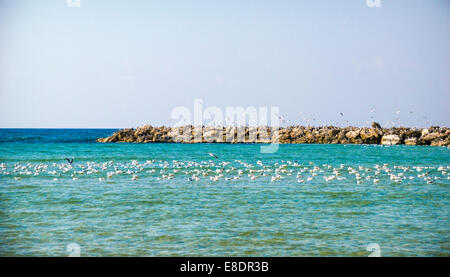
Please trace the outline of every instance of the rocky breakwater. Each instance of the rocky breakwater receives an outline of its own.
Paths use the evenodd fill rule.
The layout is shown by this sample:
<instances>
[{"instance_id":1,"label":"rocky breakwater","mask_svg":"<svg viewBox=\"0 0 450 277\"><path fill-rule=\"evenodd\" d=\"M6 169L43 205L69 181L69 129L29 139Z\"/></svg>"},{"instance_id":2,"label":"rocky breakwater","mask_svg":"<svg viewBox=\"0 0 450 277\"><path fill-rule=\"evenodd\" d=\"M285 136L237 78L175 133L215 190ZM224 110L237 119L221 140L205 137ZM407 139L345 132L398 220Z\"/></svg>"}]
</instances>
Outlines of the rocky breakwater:
<instances>
[{"instance_id":1,"label":"rocky breakwater","mask_svg":"<svg viewBox=\"0 0 450 277\"><path fill-rule=\"evenodd\" d=\"M100 138L96 141L104 143L118 142L137 143L277 143L286 144L290 143L307 144L315 143L330 144L372 144L395 145L401 144L414 145L450 146L450 129L445 127L433 127L420 129L403 127L383 128L377 123L374 122L371 128L325 126L320 127L300 126L295 126L275 128L265 127L210 127L206 126L200 127L189 126L177 127L155 127L148 125L142 126L135 129L123 129L116 132L109 137L104 138Z\"/></svg>"}]
</instances>

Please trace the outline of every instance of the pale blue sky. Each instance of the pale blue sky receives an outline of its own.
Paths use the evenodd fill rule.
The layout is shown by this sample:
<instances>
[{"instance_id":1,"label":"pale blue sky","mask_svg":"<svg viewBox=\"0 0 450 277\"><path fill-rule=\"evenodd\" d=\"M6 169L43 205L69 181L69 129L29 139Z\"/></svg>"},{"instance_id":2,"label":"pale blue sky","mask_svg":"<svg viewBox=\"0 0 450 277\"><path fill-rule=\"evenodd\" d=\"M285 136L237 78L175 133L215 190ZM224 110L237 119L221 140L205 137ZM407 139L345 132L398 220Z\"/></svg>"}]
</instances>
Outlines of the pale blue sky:
<instances>
[{"instance_id":1,"label":"pale blue sky","mask_svg":"<svg viewBox=\"0 0 450 277\"><path fill-rule=\"evenodd\" d=\"M398 125L417 126L432 125L450 126L450 0L381 0L381 8L369 8L364 0L257 1L237 0L211 1L121 1L81 0L81 8L68 8L65 0L40 1L0 0L0 127L70 127L105 128L134 127L148 122L153 125L170 124L170 113L174 107L182 105L193 108L193 98L202 98L205 106L279 106L280 112L294 123L307 124L304 119L317 119L310 124L334 124L348 120L349 124L363 126L373 117L382 124L397 119Z\"/></svg>"}]
</instances>

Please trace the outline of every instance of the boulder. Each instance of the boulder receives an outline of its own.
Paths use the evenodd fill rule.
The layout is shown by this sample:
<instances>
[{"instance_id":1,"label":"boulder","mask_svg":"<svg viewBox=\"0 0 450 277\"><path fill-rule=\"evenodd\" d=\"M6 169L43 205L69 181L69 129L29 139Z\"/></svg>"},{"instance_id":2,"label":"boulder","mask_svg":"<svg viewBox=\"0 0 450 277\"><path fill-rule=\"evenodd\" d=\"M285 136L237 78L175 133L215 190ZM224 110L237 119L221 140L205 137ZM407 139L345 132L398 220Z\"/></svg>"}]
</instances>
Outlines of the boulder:
<instances>
[{"instance_id":1,"label":"boulder","mask_svg":"<svg viewBox=\"0 0 450 277\"><path fill-rule=\"evenodd\" d=\"M360 136L364 144L376 144L380 142L380 137L376 130L374 129L364 129L360 131Z\"/></svg>"},{"instance_id":2,"label":"boulder","mask_svg":"<svg viewBox=\"0 0 450 277\"><path fill-rule=\"evenodd\" d=\"M138 136L146 135L146 134L150 133L153 128L151 125L145 125L138 127L135 132L135 135Z\"/></svg>"},{"instance_id":3,"label":"boulder","mask_svg":"<svg viewBox=\"0 0 450 277\"><path fill-rule=\"evenodd\" d=\"M437 140L433 140L430 145L433 146L448 146L450 145L450 141L449 140L445 140L439 139Z\"/></svg>"},{"instance_id":4,"label":"boulder","mask_svg":"<svg viewBox=\"0 0 450 277\"><path fill-rule=\"evenodd\" d=\"M401 143L401 138L397 135L384 135L381 140L381 144L384 145L396 145Z\"/></svg>"},{"instance_id":5,"label":"boulder","mask_svg":"<svg viewBox=\"0 0 450 277\"><path fill-rule=\"evenodd\" d=\"M290 139L293 140L294 140L302 136L303 134L303 130L301 128L297 127L293 128L290 132Z\"/></svg>"},{"instance_id":6,"label":"boulder","mask_svg":"<svg viewBox=\"0 0 450 277\"><path fill-rule=\"evenodd\" d=\"M445 134L442 134L438 132L434 132L432 133L426 132L425 134L427 135L423 135L424 133L423 131L421 136L419 140L420 140L421 144L430 145L434 141L438 141L443 139L444 137L445 139Z\"/></svg>"},{"instance_id":7,"label":"boulder","mask_svg":"<svg viewBox=\"0 0 450 277\"><path fill-rule=\"evenodd\" d=\"M411 137L413 138L409 138L405 139L404 144L407 145L417 145L418 139L415 137Z\"/></svg>"},{"instance_id":8,"label":"boulder","mask_svg":"<svg viewBox=\"0 0 450 277\"><path fill-rule=\"evenodd\" d=\"M279 143L290 143L290 137L289 133L287 129L281 128L283 129L278 130L279 139Z\"/></svg>"},{"instance_id":9,"label":"boulder","mask_svg":"<svg viewBox=\"0 0 450 277\"><path fill-rule=\"evenodd\" d=\"M266 127L259 127L257 131L257 143L270 143L271 141L271 132L270 128Z\"/></svg>"},{"instance_id":10,"label":"boulder","mask_svg":"<svg viewBox=\"0 0 450 277\"><path fill-rule=\"evenodd\" d=\"M187 128L183 129L183 127L175 127L177 128L172 128L167 134L171 139L174 142L180 143L189 141L191 136L191 132L190 128Z\"/></svg>"},{"instance_id":11,"label":"boulder","mask_svg":"<svg viewBox=\"0 0 450 277\"><path fill-rule=\"evenodd\" d=\"M420 138L421 136L421 132L419 130L415 129L408 129L402 132L402 133L406 139L411 138Z\"/></svg>"},{"instance_id":12,"label":"boulder","mask_svg":"<svg viewBox=\"0 0 450 277\"><path fill-rule=\"evenodd\" d=\"M230 127L230 126L225 128L225 142L229 142L230 143L234 140L235 140L237 130L236 127Z\"/></svg>"},{"instance_id":13,"label":"boulder","mask_svg":"<svg viewBox=\"0 0 450 277\"><path fill-rule=\"evenodd\" d=\"M221 142L223 137L222 131L219 129L208 129L204 131L203 136L205 142L211 142L209 143L216 142Z\"/></svg>"},{"instance_id":14,"label":"boulder","mask_svg":"<svg viewBox=\"0 0 450 277\"><path fill-rule=\"evenodd\" d=\"M359 135L360 132L359 131L355 131L351 130L353 131L348 131L345 135L348 139L353 140L351 139L356 139Z\"/></svg>"}]
</instances>

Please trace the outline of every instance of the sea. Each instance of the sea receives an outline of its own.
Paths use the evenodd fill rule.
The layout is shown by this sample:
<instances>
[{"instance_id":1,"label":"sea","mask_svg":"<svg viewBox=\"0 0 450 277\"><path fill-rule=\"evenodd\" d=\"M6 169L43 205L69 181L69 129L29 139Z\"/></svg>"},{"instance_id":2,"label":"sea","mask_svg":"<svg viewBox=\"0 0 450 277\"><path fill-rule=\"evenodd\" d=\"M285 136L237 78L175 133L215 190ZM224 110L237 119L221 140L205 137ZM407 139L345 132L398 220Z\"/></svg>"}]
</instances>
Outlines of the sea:
<instances>
[{"instance_id":1,"label":"sea","mask_svg":"<svg viewBox=\"0 0 450 277\"><path fill-rule=\"evenodd\" d=\"M409 146L298 144L280 145L275 153L262 153L260 144L247 144L97 143L95 139L113 134L114 129L0 129L0 256L257 256L262 257L297 256L450 256L450 149L446 147Z\"/></svg>"}]
</instances>

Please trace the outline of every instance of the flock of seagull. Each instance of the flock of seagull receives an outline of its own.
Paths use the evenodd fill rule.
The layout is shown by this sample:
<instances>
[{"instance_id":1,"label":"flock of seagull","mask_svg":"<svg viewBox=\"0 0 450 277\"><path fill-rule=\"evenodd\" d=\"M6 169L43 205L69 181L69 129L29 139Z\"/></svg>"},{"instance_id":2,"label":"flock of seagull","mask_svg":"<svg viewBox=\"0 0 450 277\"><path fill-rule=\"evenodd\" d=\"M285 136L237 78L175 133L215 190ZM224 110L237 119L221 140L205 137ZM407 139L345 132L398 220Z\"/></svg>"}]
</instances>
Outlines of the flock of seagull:
<instances>
[{"instance_id":1,"label":"flock of seagull","mask_svg":"<svg viewBox=\"0 0 450 277\"><path fill-rule=\"evenodd\" d=\"M158 181L179 178L184 178L186 182L209 181L215 182L222 181L230 182L234 180L254 180L259 179L269 182L275 182L285 179L290 182L305 183L326 183L339 181L360 184L367 182L377 184L381 182L385 183L420 182L429 184L440 181L450 180L448 173L450 166L407 166L380 164L352 166L343 164L337 165L324 164L318 165L311 162L303 163L296 161L282 161L271 163L263 163L263 161L247 162L241 160L223 161L214 154L210 153L214 160L200 161L155 160L139 161L135 160L127 161L120 161L74 163L73 159L66 158L67 162L37 163L0 163L0 176L8 176L18 180L38 176L46 178L53 178L54 181L70 179L76 181L80 178L97 178L101 182L105 181L124 180L128 178L132 181L147 178L153 178Z\"/></svg>"}]
</instances>

